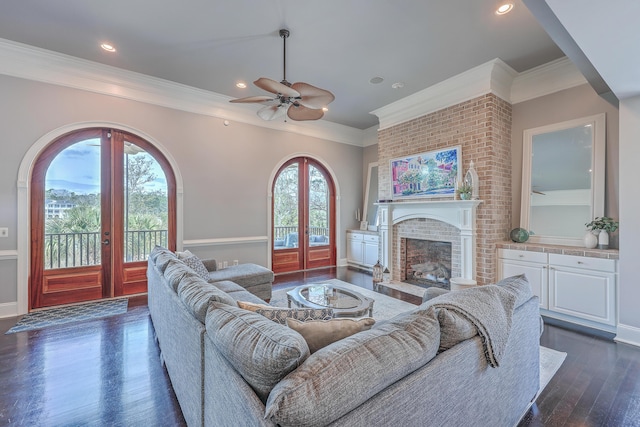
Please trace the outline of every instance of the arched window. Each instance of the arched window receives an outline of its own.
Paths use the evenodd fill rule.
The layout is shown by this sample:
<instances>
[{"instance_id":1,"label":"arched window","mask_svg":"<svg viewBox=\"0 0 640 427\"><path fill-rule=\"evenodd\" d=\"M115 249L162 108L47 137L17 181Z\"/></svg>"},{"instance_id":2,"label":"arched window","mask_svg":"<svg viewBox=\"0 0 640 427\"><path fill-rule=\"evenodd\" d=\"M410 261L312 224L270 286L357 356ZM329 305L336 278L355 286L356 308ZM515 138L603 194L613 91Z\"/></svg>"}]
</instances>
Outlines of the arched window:
<instances>
[{"instance_id":1,"label":"arched window","mask_svg":"<svg viewBox=\"0 0 640 427\"><path fill-rule=\"evenodd\" d=\"M286 162L277 173L273 184L272 227L273 244L272 249L272 268L275 273L294 271L336 265L335 236L335 187L330 175L320 163L310 157L297 157Z\"/></svg>"},{"instance_id":2,"label":"arched window","mask_svg":"<svg viewBox=\"0 0 640 427\"><path fill-rule=\"evenodd\" d=\"M113 129L92 128L72 132L56 139L39 156L34 165L31 181L31 198L30 219L31 243L30 308L35 308L146 292L146 258L155 244L175 249L176 242L176 184L173 172L163 154L146 140L130 133Z\"/></svg>"}]
</instances>

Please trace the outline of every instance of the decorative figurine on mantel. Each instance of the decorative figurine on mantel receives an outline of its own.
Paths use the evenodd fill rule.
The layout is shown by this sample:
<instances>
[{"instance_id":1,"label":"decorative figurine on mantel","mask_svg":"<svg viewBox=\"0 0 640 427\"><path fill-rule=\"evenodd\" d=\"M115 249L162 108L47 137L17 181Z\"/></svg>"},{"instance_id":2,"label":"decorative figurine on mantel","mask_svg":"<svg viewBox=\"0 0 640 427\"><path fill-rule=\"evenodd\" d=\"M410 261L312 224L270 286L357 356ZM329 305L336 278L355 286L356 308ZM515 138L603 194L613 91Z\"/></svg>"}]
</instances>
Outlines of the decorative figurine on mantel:
<instances>
[{"instance_id":1,"label":"decorative figurine on mantel","mask_svg":"<svg viewBox=\"0 0 640 427\"><path fill-rule=\"evenodd\" d=\"M464 178L464 185L468 186L472 188L471 195L472 200L479 200L479 178L477 173L475 169L473 159L470 163L470 166Z\"/></svg>"}]
</instances>

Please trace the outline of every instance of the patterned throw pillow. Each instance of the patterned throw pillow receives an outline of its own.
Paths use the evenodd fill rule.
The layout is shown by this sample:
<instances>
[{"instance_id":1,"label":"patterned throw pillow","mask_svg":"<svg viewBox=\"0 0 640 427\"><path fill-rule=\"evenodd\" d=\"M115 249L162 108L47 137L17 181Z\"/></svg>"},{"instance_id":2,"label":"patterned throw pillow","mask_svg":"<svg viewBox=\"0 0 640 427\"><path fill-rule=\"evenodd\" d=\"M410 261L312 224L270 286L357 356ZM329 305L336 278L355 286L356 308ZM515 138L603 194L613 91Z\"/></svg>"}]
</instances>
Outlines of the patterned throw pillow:
<instances>
[{"instance_id":1,"label":"patterned throw pillow","mask_svg":"<svg viewBox=\"0 0 640 427\"><path fill-rule=\"evenodd\" d=\"M312 354L318 350L335 342L359 332L370 329L376 321L372 318L364 318L359 320L342 318L327 320L318 320L303 322L290 318L286 320L287 326L301 334L307 343Z\"/></svg>"},{"instance_id":2,"label":"patterned throw pillow","mask_svg":"<svg viewBox=\"0 0 640 427\"><path fill-rule=\"evenodd\" d=\"M239 308L255 312L279 324L286 325L287 318L292 318L303 322L313 320L328 320L332 319L334 314L331 308L320 309L302 308L292 309L275 307L261 304L257 304L241 301L236 301Z\"/></svg>"},{"instance_id":3,"label":"patterned throw pillow","mask_svg":"<svg viewBox=\"0 0 640 427\"><path fill-rule=\"evenodd\" d=\"M200 259L197 256L193 255L182 260L187 266L194 270L196 274L202 278L207 281L209 272Z\"/></svg>"}]
</instances>

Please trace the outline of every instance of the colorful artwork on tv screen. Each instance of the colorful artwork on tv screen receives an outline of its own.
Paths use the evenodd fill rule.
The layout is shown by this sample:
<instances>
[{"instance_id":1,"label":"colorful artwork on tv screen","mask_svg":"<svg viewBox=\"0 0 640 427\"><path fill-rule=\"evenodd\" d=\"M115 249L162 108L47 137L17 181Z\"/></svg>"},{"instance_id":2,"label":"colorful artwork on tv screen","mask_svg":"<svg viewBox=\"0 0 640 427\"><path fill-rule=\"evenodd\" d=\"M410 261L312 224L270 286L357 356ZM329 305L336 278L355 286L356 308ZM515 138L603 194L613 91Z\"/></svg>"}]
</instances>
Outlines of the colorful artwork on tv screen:
<instances>
[{"instance_id":1,"label":"colorful artwork on tv screen","mask_svg":"<svg viewBox=\"0 0 640 427\"><path fill-rule=\"evenodd\" d=\"M390 160L392 193L393 199L413 197L454 197L456 180L461 181L460 163L461 159L461 146L448 148L394 159Z\"/></svg>"}]
</instances>

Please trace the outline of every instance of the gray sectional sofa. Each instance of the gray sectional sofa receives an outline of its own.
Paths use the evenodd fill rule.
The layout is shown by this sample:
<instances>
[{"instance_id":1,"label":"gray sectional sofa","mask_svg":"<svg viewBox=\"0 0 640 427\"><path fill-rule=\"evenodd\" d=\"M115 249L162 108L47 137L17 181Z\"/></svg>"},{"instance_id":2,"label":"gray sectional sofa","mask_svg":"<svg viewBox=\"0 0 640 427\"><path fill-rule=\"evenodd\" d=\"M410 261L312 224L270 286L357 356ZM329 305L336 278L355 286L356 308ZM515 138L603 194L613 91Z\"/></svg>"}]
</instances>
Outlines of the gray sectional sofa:
<instances>
[{"instance_id":1,"label":"gray sectional sofa","mask_svg":"<svg viewBox=\"0 0 640 427\"><path fill-rule=\"evenodd\" d=\"M311 354L304 338L298 332L257 313L239 308L235 301L262 303L261 299L231 281L208 283L168 250L156 248L148 259L149 308L164 362L187 423L191 426L399 426L515 425L531 404L539 388L539 324L538 303L524 277L509 278L498 284L455 292L432 299L410 311L329 345Z\"/></svg>"}]
</instances>

